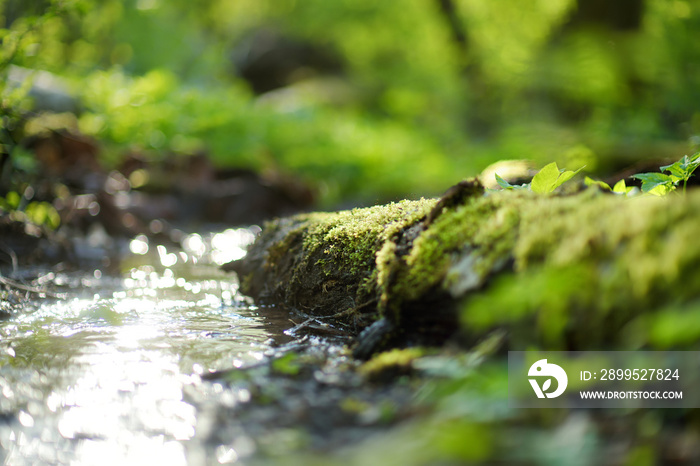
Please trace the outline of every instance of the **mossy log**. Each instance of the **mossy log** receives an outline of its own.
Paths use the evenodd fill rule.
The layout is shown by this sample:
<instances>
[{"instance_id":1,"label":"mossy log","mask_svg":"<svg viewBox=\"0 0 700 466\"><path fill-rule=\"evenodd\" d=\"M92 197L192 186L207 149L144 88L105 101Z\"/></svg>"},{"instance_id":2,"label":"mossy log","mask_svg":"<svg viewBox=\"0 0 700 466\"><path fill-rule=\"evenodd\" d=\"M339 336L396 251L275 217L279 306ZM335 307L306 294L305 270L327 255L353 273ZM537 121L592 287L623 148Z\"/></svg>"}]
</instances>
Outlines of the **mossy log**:
<instances>
[{"instance_id":1,"label":"mossy log","mask_svg":"<svg viewBox=\"0 0 700 466\"><path fill-rule=\"evenodd\" d=\"M604 193L594 188L568 195L537 195L526 191L485 192L477 180L457 184L440 199L411 201L334 213L312 213L277 220L267 224L246 257L230 265L239 275L243 292L263 302L282 303L310 315L326 317L361 334L354 354L360 358L393 346L440 343L460 329L462 337L479 338L496 329L506 329L509 348L586 349L688 348L700 340L700 214L700 191L663 198L644 196L630 198Z\"/></svg>"}]
</instances>

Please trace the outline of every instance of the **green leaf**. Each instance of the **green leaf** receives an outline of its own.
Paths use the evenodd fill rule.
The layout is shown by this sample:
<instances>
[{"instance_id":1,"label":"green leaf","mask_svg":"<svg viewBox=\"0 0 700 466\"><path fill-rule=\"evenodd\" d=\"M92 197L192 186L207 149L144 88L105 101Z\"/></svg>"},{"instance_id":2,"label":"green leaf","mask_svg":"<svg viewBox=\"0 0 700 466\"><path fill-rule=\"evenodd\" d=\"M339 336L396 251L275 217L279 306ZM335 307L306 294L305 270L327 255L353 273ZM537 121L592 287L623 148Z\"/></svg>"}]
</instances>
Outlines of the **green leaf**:
<instances>
[{"instance_id":1,"label":"green leaf","mask_svg":"<svg viewBox=\"0 0 700 466\"><path fill-rule=\"evenodd\" d=\"M57 230L61 223L60 215L53 206L49 205L49 207L47 210L47 218L45 224L53 230Z\"/></svg>"},{"instance_id":2,"label":"green leaf","mask_svg":"<svg viewBox=\"0 0 700 466\"><path fill-rule=\"evenodd\" d=\"M671 168L675 166L680 166L680 164L683 159L682 157L682 159L671 164L659 167L659 170L663 172L669 170L669 172ZM684 156L684 158L686 157L688 156Z\"/></svg>"},{"instance_id":3,"label":"green leaf","mask_svg":"<svg viewBox=\"0 0 700 466\"><path fill-rule=\"evenodd\" d=\"M601 188L612 192L616 194L621 194L626 195L632 191L635 187L627 187L624 179L619 180L612 189L606 182L595 180L587 176L584 180L585 186L597 186Z\"/></svg>"},{"instance_id":4,"label":"green leaf","mask_svg":"<svg viewBox=\"0 0 700 466\"><path fill-rule=\"evenodd\" d=\"M614 193L625 194L625 195L632 191L635 187L627 187L624 179L621 179L614 185L613 190Z\"/></svg>"},{"instance_id":5,"label":"green leaf","mask_svg":"<svg viewBox=\"0 0 700 466\"><path fill-rule=\"evenodd\" d=\"M691 158L686 155L676 162L672 164L660 167L660 171L669 171L673 177L678 178L673 181L687 180L700 164L698 160L700 153L698 153Z\"/></svg>"},{"instance_id":6,"label":"green leaf","mask_svg":"<svg viewBox=\"0 0 700 466\"><path fill-rule=\"evenodd\" d=\"M664 196L669 193L676 189L676 187L672 184L662 184L657 186L656 186L647 191L646 192L653 195L660 196Z\"/></svg>"},{"instance_id":7,"label":"green leaf","mask_svg":"<svg viewBox=\"0 0 700 466\"><path fill-rule=\"evenodd\" d=\"M563 184L564 183L572 178L579 172L584 168L582 167L575 171L563 171L555 182L552 191Z\"/></svg>"},{"instance_id":8,"label":"green leaf","mask_svg":"<svg viewBox=\"0 0 700 466\"><path fill-rule=\"evenodd\" d=\"M684 179L687 175L688 165L690 162L689 157L685 156L682 159L672 164L660 167L661 172L666 171L670 172L672 177L675 177L674 181L678 181Z\"/></svg>"},{"instance_id":9,"label":"green leaf","mask_svg":"<svg viewBox=\"0 0 700 466\"><path fill-rule=\"evenodd\" d=\"M663 195L675 189L673 177L662 173L643 173L632 175L632 177L642 181L642 186L641 188L643 192L658 195Z\"/></svg>"},{"instance_id":10,"label":"green leaf","mask_svg":"<svg viewBox=\"0 0 700 466\"><path fill-rule=\"evenodd\" d=\"M650 182L663 183L672 182L671 176L661 173L639 173L631 176L644 182Z\"/></svg>"},{"instance_id":11,"label":"green leaf","mask_svg":"<svg viewBox=\"0 0 700 466\"><path fill-rule=\"evenodd\" d=\"M662 171L666 171L670 172L673 179L673 181L679 181L685 178L686 172L677 164L670 165L662 168L661 167Z\"/></svg>"},{"instance_id":12,"label":"green leaf","mask_svg":"<svg viewBox=\"0 0 700 466\"><path fill-rule=\"evenodd\" d=\"M495 176L497 183L500 186L504 189L507 189L511 190L515 187L501 177L496 173Z\"/></svg>"},{"instance_id":13,"label":"green leaf","mask_svg":"<svg viewBox=\"0 0 700 466\"><path fill-rule=\"evenodd\" d=\"M541 169L533 178L531 184L531 190L534 192L543 194L552 192L556 188L555 184L560 175L560 172L557 166L556 162L552 162Z\"/></svg>"},{"instance_id":14,"label":"green leaf","mask_svg":"<svg viewBox=\"0 0 700 466\"><path fill-rule=\"evenodd\" d=\"M695 170L700 166L700 153L698 153L691 157L688 164L687 173L687 177L686 179L690 177Z\"/></svg>"},{"instance_id":15,"label":"green leaf","mask_svg":"<svg viewBox=\"0 0 700 466\"><path fill-rule=\"evenodd\" d=\"M606 190L611 191L612 189L608 184L602 181L596 180L593 179L587 176L586 176L584 180L584 184L587 186L597 186L601 188Z\"/></svg>"},{"instance_id":16,"label":"green leaf","mask_svg":"<svg viewBox=\"0 0 700 466\"><path fill-rule=\"evenodd\" d=\"M529 185L528 184L520 185L513 185L508 182L502 178L497 174L495 174L495 177L497 182L503 189L510 190L521 190L528 189Z\"/></svg>"},{"instance_id":17,"label":"green leaf","mask_svg":"<svg viewBox=\"0 0 700 466\"><path fill-rule=\"evenodd\" d=\"M533 178L531 185L531 191L542 194L550 193L567 181L574 177L583 167L575 171L570 171L560 170L555 162L552 162L541 169Z\"/></svg>"}]
</instances>

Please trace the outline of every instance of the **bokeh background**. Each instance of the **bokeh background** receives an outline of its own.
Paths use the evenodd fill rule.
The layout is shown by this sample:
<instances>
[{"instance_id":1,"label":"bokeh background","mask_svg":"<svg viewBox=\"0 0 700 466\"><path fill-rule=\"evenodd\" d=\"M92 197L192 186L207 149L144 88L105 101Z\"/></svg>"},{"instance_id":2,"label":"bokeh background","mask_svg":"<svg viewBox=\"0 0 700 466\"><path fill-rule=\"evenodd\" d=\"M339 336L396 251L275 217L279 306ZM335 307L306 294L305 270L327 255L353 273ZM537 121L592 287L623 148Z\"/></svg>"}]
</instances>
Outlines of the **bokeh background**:
<instances>
[{"instance_id":1,"label":"bokeh background","mask_svg":"<svg viewBox=\"0 0 700 466\"><path fill-rule=\"evenodd\" d=\"M539 0L534 2L469 0L136 0L1 0L1 37L0 78L5 147L11 146L16 126L34 118L44 118L34 126L67 125L101 142L101 164L116 165L128 152L155 161L174 155L206 154L220 168L239 167L300 177L313 189L321 206L376 203L398 198L438 194L451 185L500 159L528 159L538 166L554 160L563 167L605 176L645 160L676 159L694 149L700 129L700 2L692 0ZM31 166L30 155L19 150L13 158L19 166ZM62 118L47 120L47 109Z\"/></svg>"}]
</instances>

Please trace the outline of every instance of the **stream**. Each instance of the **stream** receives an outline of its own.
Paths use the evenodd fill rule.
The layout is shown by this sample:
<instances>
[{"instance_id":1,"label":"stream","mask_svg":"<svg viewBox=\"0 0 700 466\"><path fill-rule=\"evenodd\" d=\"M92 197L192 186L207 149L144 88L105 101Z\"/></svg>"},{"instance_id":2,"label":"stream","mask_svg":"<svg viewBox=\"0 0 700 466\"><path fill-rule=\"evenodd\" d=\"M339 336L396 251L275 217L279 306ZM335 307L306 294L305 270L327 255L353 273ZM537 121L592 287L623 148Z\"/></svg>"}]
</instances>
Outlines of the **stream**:
<instances>
[{"instance_id":1,"label":"stream","mask_svg":"<svg viewBox=\"0 0 700 466\"><path fill-rule=\"evenodd\" d=\"M34 299L0 324L0 459L6 464L169 464L231 463L255 452L256 443L242 434L233 444L219 446L206 435L219 408L249 401L251 396L244 387L208 381L210 373L252 366L273 357L278 347L293 340L284 331L293 326L287 314L272 309L264 312L239 293L235 277L220 271L217 265L242 256L256 231L248 229L229 230L208 236L192 235L182 238L182 249L150 245L145 237L134 239L118 274L109 274L99 269L77 272L46 272L42 278L63 294L61 298Z\"/></svg>"}]
</instances>

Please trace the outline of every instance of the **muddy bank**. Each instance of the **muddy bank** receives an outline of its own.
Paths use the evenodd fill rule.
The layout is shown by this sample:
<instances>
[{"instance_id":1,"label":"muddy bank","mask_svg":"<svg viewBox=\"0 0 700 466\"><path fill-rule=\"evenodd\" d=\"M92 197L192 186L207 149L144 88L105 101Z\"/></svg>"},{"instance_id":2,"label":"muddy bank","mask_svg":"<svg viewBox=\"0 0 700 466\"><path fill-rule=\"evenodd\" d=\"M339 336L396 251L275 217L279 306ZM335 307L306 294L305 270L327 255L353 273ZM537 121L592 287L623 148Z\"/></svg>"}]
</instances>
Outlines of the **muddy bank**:
<instances>
[{"instance_id":1,"label":"muddy bank","mask_svg":"<svg viewBox=\"0 0 700 466\"><path fill-rule=\"evenodd\" d=\"M627 198L602 192L593 188L566 195L539 195L528 192L484 191L475 180L452 187L440 200L404 201L383 206L332 213L315 213L280 219L267 224L245 259L227 266L239 274L243 292L262 302L278 302L310 316L316 316L359 334L355 355L364 358L391 347L441 343L449 339L472 343L495 329L507 330L507 347L522 348L532 344L546 349L655 348L684 347L695 344L700 331L687 324L694 317L700 290L700 271L694 266L700 258L700 248L693 236L700 226L700 192L691 191L685 196Z\"/></svg>"}]
</instances>

